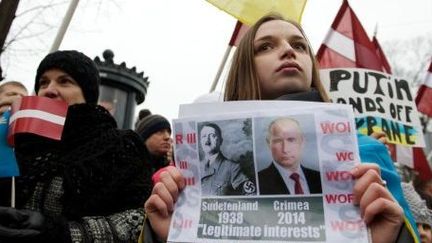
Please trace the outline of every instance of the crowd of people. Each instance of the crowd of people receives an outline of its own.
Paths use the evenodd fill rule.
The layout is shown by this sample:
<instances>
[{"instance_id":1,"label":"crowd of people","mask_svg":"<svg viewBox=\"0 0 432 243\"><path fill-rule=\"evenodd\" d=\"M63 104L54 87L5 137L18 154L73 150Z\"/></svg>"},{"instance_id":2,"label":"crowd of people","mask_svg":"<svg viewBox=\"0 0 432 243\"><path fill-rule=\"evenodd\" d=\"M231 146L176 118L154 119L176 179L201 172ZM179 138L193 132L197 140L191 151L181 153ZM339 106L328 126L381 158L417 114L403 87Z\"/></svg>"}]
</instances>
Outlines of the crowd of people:
<instances>
[{"instance_id":1,"label":"crowd of people","mask_svg":"<svg viewBox=\"0 0 432 243\"><path fill-rule=\"evenodd\" d=\"M0 182L0 242L166 242L175 202L186 185L180 170L173 166L174 162L170 124L168 120L147 110L142 110L135 125L135 131L118 129L114 117L103 107L98 105L100 76L95 63L81 52L72 51L57 51L47 55L40 63L35 76L34 95L63 101L69 104L61 140L57 141L32 134L17 134L15 138L15 154L20 170L20 176L16 177L16 207L10 207L10 192L9 180L2 178ZM225 88L224 101L292 99L321 102L330 102L321 82L314 53L301 26L276 14L270 14L263 17L247 31L235 52ZM432 242L432 216L426 203L408 186L402 185L388 153L381 134L369 136L358 135L361 163L350 172L355 179L354 200L371 232L372 242L416 242L416 227L425 242ZM288 119L278 119L268 127L267 143L272 152L273 159L269 167L260 172L260 180L271 182L279 175L281 189L276 194L312 194L321 192L319 173L300 164L303 142L303 135L296 122ZM219 195L232 194L256 194L255 189L246 191L255 181L242 172L238 164L225 157L221 150L222 132L216 124L202 124L200 131L200 145L204 152L202 166L203 175L201 179L206 193ZM28 94L26 88L15 81L0 85L0 115L9 108L13 101ZM296 152L300 158L284 159L282 155L288 147ZM427 183L418 187L422 195L428 195L430 188ZM275 187L261 190L273 195ZM226 187L216 187L217 181L222 181ZM284 136L287 130L295 135L288 137Z\"/></svg>"}]
</instances>

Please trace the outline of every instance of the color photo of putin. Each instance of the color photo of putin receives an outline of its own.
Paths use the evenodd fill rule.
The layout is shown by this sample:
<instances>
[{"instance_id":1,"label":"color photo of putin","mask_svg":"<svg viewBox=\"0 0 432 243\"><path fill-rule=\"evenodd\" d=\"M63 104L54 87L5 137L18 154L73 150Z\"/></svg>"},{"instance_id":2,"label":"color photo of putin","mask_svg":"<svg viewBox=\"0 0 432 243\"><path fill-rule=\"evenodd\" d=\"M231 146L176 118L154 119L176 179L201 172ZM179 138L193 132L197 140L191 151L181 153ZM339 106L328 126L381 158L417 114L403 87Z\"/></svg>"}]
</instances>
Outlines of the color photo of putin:
<instances>
[{"instance_id":1,"label":"color photo of putin","mask_svg":"<svg viewBox=\"0 0 432 243\"><path fill-rule=\"evenodd\" d=\"M303 159L303 155L305 144L305 137L297 120L290 118L284 117L273 120L268 127L266 139L268 145L273 159L268 167L258 172L260 194L316 194L322 192L320 174L318 171L306 167L302 165Z\"/></svg>"}]
</instances>

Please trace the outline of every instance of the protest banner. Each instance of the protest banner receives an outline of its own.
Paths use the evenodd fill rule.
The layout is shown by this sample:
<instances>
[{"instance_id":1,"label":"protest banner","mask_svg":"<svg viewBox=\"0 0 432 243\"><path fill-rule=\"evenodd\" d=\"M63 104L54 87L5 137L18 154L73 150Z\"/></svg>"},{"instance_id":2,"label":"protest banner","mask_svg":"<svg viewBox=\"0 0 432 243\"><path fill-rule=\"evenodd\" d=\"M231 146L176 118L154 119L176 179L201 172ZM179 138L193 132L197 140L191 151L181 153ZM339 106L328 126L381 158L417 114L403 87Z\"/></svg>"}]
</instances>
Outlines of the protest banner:
<instances>
[{"instance_id":1,"label":"protest banner","mask_svg":"<svg viewBox=\"0 0 432 243\"><path fill-rule=\"evenodd\" d=\"M336 68L332 69L324 69L320 70L320 76L323 84L333 102L352 105L356 119L356 127L359 132L366 135L381 131L385 132L390 143L399 144L416 147L424 147L425 145L423 134L418 112L410 88L409 82L405 79L392 76L392 75L372 70L355 68Z\"/></svg>"},{"instance_id":2,"label":"protest banner","mask_svg":"<svg viewBox=\"0 0 432 243\"><path fill-rule=\"evenodd\" d=\"M257 102L253 101L205 103L182 106L180 112L180 118L173 121L176 165L181 171L185 179L186 186L176 202L168 238L168 242L251 242L255 241L288 242L342 242L348 240L352 242L369 242L367 228L360 215L358 207L354 206L352 193L354 182L349 171L360 162L353 113L350 106L337 104L288 101ZM288 182L283 174L278 174L278 168L296 164L302 181ZM289 143L299 154L293 154L280 163L274 159L284 146L278 144ZM276 127L293 129L294 137L286 138L287 143L279 140ZM231 170L224 170L227 165ZM218 153L207 153L211 150Z\"/></svg>"}]
</instances>

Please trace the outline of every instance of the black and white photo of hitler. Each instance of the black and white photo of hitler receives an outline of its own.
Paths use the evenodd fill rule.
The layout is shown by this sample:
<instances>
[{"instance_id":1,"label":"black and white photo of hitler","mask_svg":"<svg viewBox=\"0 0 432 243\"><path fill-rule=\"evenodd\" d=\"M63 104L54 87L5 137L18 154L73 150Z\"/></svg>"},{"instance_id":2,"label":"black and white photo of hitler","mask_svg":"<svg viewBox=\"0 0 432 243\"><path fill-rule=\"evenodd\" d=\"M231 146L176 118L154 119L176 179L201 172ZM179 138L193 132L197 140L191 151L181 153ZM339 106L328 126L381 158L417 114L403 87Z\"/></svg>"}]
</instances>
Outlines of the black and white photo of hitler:
<instances>
[{"instance_id":1,"label":"black and white photo of hitler","mask_svg":"<svg viewBox=\"0 0 432 243\"><path fill-rule=\"evenodd\" d=\"M255 170L253 158L252 126L251 119L232 119L230 120L222 120L201 122L197 124L198 132L198 141L200 165L200 172L202 195L207 196L240 195L256 195L256 187Z\"/></svg>"}]
</instances>

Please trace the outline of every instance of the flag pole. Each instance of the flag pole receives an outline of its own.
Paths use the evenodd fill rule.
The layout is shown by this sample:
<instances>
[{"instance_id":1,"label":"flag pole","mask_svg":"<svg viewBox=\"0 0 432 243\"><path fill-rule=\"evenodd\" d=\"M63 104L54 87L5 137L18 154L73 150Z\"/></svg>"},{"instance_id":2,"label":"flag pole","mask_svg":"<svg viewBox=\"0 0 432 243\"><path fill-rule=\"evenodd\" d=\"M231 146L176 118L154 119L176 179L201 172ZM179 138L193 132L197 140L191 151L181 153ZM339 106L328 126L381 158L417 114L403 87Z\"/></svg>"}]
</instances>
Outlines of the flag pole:
<instances>
[{"instance_id":1,"label":"flag pole","mask_svg":"<svg viewBox=\"0 0 432 243\"><path fill-rule=\"evenodd\" d=\"M214 80L213 81L210 90L210 92L213 92L215 89L220 78L222 72L226 64L228 58L233 46L234 46L238 35L243 24L239 21L237 21L232 35L227 48L226 47L225 53L223 57L222 61L220 65L217 73Z\"/></svg>"},{"instance_id":2,"label":"flag pole","mask_svg":"<svg viewBox=\"0 0 432 243\"><path fill-rule=\"evenodd\" d=\"M58 50L62 41L66 31L69 25L74 13L79 1L80 0L71 0L71 1L65 16L63 19L62 23L58 31L55 39L53 43L49 52L50 53L51 53Z\"/></svg>"},{"instance_id":3,"label":"flag pole","mask_svg":"<svg viewBox=\"0 0 432 243\"><path fill-rule=\"evenodd\" d=\"M378 29L378 22L377 22L374 29L374 36L377 37Z\"/></svg>"},{"instance_id":4,"label":"flag pole","mask_svg":"<svg viewBox=\"0 0 432 243\"><path fill-rule=\"evenodd\" d=\"M15 196L16 198L15 191L15 176L12 177L11 192L11 207L14 208L15 208Z\"/></svg>"},{"instance_id":5,"label":"flag pole","mask_svg":"<svg viewBox=\"0 0 432 243\"><path fill-rule=\"evenodd\" d=\"M214 91L216 87L222 72L224 68L230 53L232 49L232 46L230 45L229 44L225 51L222 61L219 67L216 75L212 83L210 90L210 92L212 92Z\"/></svg>"}]
</instances>

